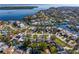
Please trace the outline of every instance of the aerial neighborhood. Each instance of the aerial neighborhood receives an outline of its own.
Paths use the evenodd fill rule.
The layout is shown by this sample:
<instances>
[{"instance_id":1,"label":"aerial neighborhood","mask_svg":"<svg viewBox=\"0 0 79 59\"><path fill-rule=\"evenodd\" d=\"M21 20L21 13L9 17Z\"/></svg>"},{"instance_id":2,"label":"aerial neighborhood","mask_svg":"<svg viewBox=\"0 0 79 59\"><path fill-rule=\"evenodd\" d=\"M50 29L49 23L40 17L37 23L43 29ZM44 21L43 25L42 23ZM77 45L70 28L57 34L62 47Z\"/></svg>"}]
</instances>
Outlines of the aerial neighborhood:
<instances>
[{"instance_id":1,"label":"aerial neighborhood","mask_svg":"<svg viewBox=\"0 0 79 59\"><path fill-rule=\"evenodd\" d=\"M0 21L0 53L3 54L79 54L79 7L58 7L56 8L52 7L50 8L45 10L41 10L35 14L31 16L26 16L20 21L21 20L11 21Z\"/></svg>"}]
</instances>

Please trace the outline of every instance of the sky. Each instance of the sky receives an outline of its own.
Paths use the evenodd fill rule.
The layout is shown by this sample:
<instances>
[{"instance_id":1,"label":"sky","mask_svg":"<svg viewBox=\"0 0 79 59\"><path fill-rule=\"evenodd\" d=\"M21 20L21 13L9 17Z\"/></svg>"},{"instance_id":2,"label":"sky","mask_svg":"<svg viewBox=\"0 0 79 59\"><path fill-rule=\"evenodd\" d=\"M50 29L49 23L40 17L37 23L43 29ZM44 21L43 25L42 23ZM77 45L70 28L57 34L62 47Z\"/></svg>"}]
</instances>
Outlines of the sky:
<instances>
[{"instance_id":1,"label":"sky","mask_svg":"<svg viewBox=\"0 0 79 59\"><path fill-rule=\"evenodd\" d=\"M79 0L0 0L0 4L79 4Z\"/></svg>"}]
</instances>

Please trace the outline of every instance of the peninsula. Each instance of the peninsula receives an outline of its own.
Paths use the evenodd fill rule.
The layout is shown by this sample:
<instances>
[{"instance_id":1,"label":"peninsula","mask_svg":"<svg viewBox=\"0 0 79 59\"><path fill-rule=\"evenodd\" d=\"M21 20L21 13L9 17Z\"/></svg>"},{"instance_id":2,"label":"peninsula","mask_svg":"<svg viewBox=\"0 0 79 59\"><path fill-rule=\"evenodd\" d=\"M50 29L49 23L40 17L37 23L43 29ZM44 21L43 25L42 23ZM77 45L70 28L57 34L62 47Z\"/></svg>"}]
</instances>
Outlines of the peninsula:
<instances>
[{"instance_id":1,"label":"peninsula","mask_svg":"<svg viewBox=\"0 0 79 59\"><path fill-rule=\"evenodd\" d=\"M10 10L13 9L11 10L16 9L30 9L37 8L37 6L8 6L4 7L0 7L0 10Z\"/></svg>"}]
</instances>

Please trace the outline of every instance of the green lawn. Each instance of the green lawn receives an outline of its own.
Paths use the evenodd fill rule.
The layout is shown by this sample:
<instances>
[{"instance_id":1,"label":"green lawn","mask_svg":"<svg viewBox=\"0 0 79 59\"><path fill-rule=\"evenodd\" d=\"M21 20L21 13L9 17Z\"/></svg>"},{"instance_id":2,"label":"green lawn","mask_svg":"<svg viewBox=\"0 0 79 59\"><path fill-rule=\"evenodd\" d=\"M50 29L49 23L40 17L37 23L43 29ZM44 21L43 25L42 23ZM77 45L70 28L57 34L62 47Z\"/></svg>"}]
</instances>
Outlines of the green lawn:
<instances>
[{"instance_id":1,"label":"green lawn","mask_svg":"<svg viewBox=\"0 0 79 59\"><path fill-rule=\"evenodd\" d=\"M37 37L37 35L33 35L33 39L36 39Z\"/></svg>"},{"instance_id":2,"label":"green lawn","mask_svg":"<svg viewBox=\"0 0 79 59\"><path fill-rule=\"evenodd\" d=\"M65 47L66 46L72 48L71 46L66 43L62 41L58 38L57 37L54 41L59 45Z\"/></svg>"},{"instance_id":3,"label":"green lawn","mask_svg":"<svg viewBox=\"0 0 79 59\"><path fill-rule=\"evenodd\" d=\"M62 46L66 46L66 44L64 42L57 38L57 39L54 40L55 42Z\"/></svg>"},{"instance_id":4,"label":"green lawn","mask_svg":"<svg viewBox=\"0 0 79 59\"><path fill-rule=\"evenodd\" d=\"M45 40L48 39L48 35L44 35L44 38Z\"/></svg>"},{"instance_id":5,"label":"green lawn","mask_svg":"<svg viewBox=\"0 0 79 59\"><path fill-rule=\"evenodd\" d=\"M42 34L42 32L35 32L38 34Z\"/></svg>"},{"instance_id":6,"label":"green lawn","mask_svg":"<svg viewBox=\"0 0 79 59\"><path fill-rule=\"evenodd\" d=\"M51 53L54 53L52 54L57 53L57 48L55 46L51 46L53 47L50 47Z\"/></svg>"}]
</instances>

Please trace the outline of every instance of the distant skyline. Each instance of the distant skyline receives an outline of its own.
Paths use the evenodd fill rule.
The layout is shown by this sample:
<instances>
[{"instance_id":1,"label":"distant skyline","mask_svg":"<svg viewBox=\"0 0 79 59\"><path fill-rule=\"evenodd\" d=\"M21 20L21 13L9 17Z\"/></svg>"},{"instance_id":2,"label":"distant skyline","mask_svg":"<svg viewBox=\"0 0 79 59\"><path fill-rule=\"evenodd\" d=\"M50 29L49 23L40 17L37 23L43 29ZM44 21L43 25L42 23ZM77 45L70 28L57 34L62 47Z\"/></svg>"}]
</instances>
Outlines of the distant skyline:
<instances>
[{"instance_id":1,"label":"distant skyline","mask_svg":"<svg viewBox=\"0 0 79 59\"><path fill-rule=\"evenodd\" d=\"M0 7L9 6L38 6L42 5L47 7L51 6L52 7L58 7L66 6L70 6L74 7L72 6L79 7L79 4L0 4Z\"/></svg>"}]
</instances>

